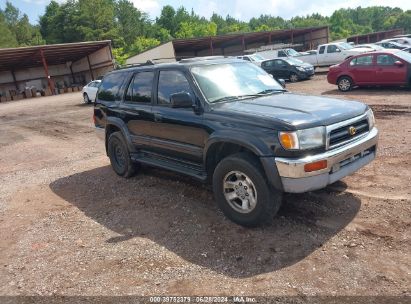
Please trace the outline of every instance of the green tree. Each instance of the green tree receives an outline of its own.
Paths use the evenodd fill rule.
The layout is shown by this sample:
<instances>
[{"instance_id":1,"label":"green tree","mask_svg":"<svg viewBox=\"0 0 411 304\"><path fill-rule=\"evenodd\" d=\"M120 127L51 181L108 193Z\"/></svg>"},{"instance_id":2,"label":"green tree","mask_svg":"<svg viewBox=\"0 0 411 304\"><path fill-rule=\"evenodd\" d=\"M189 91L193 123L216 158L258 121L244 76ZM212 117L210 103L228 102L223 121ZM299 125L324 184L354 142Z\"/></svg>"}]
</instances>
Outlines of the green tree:
<instances>
[{"instance_id":1,"label":"green tree","mask_svg":"<svg viewBox=\"0 0 411 304\"><path fill-rule=\"evenodd\" d=\"M0 48L7 48L16 47L18 44L14 34L8 27L8 24L6 23L4 14L1 10L0 13L0 34L1 32L0 39Z\"/></svg>"}]
</instances>

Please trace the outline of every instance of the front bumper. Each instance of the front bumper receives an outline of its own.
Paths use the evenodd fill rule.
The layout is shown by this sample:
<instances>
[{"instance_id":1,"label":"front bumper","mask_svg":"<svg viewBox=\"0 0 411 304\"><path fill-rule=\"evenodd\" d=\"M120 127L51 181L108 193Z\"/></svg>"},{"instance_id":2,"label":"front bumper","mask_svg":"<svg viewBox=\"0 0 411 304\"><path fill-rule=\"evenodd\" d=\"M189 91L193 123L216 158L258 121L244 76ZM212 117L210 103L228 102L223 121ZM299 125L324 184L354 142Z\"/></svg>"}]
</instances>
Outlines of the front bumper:
<instances>
[{"instance_id":1,"label":"front bumper","mask_svg":"<svg viewBox=\"0 0 411 304\"><path fill-rule=\"evenodd\" d=\"M279 157L275 158L275 163L285 192L300 193L320 189L343 178L353 173L370 162L375 158L378 139L378 130L374 127L367 135L355 141L341 147L330 150L320 154L305 157L301 159L291 159ZM327 167L321 170L310 172L305 172L304 165L318 161L327 160Z\"/></svg>"}]
</instances>

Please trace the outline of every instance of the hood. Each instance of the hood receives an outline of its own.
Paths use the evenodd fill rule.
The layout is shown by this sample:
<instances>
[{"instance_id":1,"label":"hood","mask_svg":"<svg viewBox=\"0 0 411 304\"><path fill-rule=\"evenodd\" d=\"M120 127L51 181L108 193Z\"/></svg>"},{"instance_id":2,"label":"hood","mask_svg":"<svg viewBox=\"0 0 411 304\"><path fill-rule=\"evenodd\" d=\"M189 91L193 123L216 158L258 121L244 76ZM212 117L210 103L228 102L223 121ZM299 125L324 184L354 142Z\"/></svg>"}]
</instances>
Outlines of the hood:
<instances>
[{"instance_id":1,"label":"hood","mask_svg":"<svg viewBox=\"0 0 411 304\"><path fill-rule=\"evenodd\" d=\"M300 129L318 126L323 126L333 124L362 114L367 110L367 106L360 102L323 97L289 93L283 93L233 102L222 103L213 105L213 110L217 112L223 111L224 113L230 112L237 114L249 115L261 118L266 120L268 119L277 122L281 121L287 125L287 129Z\"/></svg>"}]
</instances>

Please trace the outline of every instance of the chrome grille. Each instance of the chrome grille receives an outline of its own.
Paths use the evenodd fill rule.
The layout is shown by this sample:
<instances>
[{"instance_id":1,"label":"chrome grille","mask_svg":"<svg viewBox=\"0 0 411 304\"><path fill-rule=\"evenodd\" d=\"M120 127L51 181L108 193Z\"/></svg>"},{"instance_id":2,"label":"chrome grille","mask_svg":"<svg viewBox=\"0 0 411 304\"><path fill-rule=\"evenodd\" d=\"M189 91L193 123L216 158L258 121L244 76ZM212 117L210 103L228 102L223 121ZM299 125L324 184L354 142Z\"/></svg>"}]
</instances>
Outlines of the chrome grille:
<instances>
[{"instance_id":1,"label":"chrome grille","mask_svg":"<svg viewBox=\"0 0 411 304\"><path fill-rule=\"evenodd\" d=\"M369 129L369 125L367 117L363 114L362 116L339 123L327 127L327 149L330 149L338 147L357 139L361 137L370 131ZM351 131L355 130L355 132L350 132L350 128Z\"/></svg>"}]
</instances>

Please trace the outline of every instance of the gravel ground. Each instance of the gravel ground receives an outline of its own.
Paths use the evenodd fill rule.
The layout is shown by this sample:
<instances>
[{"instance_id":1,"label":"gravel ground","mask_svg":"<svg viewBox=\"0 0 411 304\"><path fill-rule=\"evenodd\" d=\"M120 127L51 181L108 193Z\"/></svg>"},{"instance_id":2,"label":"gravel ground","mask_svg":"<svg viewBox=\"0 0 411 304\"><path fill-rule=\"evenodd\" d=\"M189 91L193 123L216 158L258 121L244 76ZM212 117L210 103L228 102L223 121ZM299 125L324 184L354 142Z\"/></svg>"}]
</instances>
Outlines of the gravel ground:
<instances>
[{"instance_id":1,"label":"gravel ground","mask_svg":"<svg viewBox=\"0 0 411 304\"><path fill-rule=\"evenodd\" d=\"M117 177L111 169L102 144L95 136L91 124L92 106L82 105L80 92L0 104L0 295L216 295L293 296L332 295L347 296L410 295L411 277L410 243L411 161L411 92L404 89L364 89L342 94L326 82L324 74L311 80L287 85L290 91L365 101L374 109L380 134L379 154L374 162L353 175L323 190L300 195L288 195L273 225L265 228L247 229L230 222L216 208L210 189L181 175L150 168L143 168L140 174L128 180Z\"/></svg>"}]
</instances>

